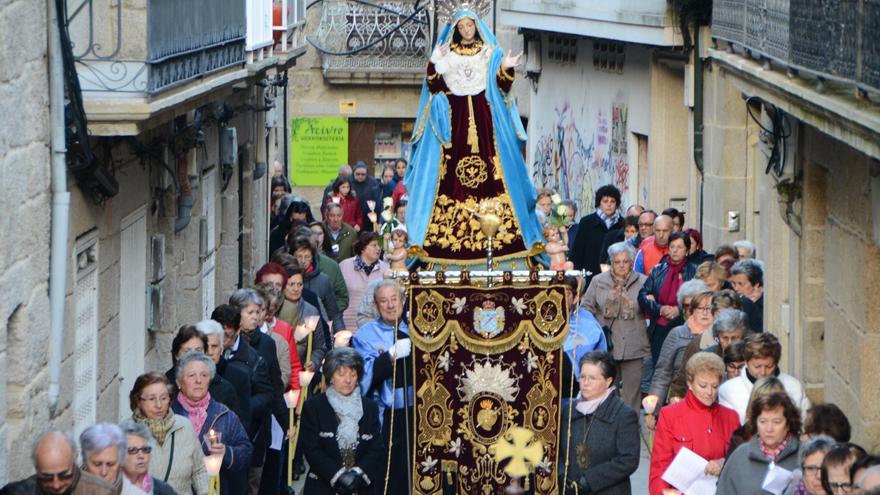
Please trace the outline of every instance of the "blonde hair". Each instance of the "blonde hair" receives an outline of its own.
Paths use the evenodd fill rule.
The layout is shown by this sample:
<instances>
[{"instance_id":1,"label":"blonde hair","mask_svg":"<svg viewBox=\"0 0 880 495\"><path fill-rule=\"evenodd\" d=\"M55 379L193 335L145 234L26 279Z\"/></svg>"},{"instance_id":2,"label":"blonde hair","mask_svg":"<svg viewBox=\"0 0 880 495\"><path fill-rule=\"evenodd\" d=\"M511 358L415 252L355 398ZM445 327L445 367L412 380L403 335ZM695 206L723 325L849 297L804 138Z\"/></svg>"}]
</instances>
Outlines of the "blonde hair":
<instances>
[{"instance_id":1,"label":"blonde hair","mask_svg":"<svg viewBox=\"0 0 880 495\"><path fill-rule=\"evenodd\" d=\"M721 382L723 380L726 369L723 360L716 353L702 351L694 354L686 363L686 373L687 381L693 381L697 374L704 372L715 373Z\"/></svg>"},{"instance_id":2,"label":"blonde hair","mask_svg":"<svg viewBox=\"0 0 880 495\"><path fill-rule=\"evenodd\" d=\"M704 280L710 276L714 276L722 285L727 279L727 272L725 268L718 263L711 261L706 261L698 266L694 279Z\"/></svg>"},{"instance_id":3,"label":"blonde hair","mask_svg":"<svg viewBox=\"0 0 880 495\"><path fill-rule=\"evenodd\" d=\"M754 384L753 388L750 395L745 417L750 418L751 416L753 404L759 399L770 395L774 393L779 393L786 394L786 391L781 381L775 377L771 376L758 379Z\"/></svg>"}]
</instances>

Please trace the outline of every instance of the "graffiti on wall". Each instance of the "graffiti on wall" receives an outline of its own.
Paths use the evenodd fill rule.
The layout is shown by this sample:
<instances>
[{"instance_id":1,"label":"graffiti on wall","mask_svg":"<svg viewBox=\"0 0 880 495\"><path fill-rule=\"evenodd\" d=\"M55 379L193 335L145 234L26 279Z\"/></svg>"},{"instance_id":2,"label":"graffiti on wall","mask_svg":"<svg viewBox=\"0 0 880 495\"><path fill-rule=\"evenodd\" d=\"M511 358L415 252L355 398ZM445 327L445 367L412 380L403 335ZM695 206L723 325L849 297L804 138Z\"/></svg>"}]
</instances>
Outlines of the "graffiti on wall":
<instances>
[{"instance_id":1,"label":"graffiti on wall","mask_svg":"<svg viewBox=\"0 0 880 495\"><path fill-rule=\"evenodd\" d=\"M581 212L590 212L593 207L595 189L605 184L614 183L625 196L629 189L629 162L627 154L627 108L625 103L613 103L608 113L601 110L596 113L594 132L587 137L582 121L580 125L571 104L567 102L555 108L555 118L551 127L536 143L531 172L535 184L539 187L547 187L559 193L562 197L576 201Z\"/></svg>"}]
</instances>

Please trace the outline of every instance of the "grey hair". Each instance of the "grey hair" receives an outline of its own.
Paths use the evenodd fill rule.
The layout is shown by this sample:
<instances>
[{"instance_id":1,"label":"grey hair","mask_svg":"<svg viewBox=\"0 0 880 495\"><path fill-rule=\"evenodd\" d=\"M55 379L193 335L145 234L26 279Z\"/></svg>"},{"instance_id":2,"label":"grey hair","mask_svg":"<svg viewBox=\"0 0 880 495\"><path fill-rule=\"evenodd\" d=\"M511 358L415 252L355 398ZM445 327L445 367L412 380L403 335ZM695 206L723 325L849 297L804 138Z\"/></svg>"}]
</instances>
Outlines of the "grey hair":
<instances>
[{"instance_id":1,"label":"grey hair","mask_svg":"<svg viewBox=\"0 0 880 495\"><path fill-rule=\"evenodd\" d=\"M738 240L733 243L734 249L741 248L745 250L749 253L749 258L754 258L756 254L756 247L754 243L748 240Z\"/></svg>"},{"instance_id":2,"label":"grey hair","mask_svg":"<svg viewBox=\"0 0 880 495\"><path fill-rule=\"evenodd\" d=\"M222 325L218 321L207 319L209 320L203 320L195 324L195 328L200 331L207 336L214 335L218 335L222 338L224 334Z\"/></svg>"},{"instance_id":3,"label":"grey hair","mask_svg":"<svg viewBox=\"0 0 880 495\"><path fill-rule=\"evenodd\" d=\"M560 204L561 205L572 208L574 212L575 217L576 216L578 212L578 207L576 202L570 199L568 199L561 201Z\"/></svg>"},{"instance_id":4,"label":"grey hair","mask_svg":"<svg viewBox=\"0 0 880 495\"><path fill-rule=\"evenodd\" d=\"M749 331L749 327L748 318L745 312L734 309L724 309L717 312L715 319L712 325L712 336L717 339L721 333L729 333L737 330L741 330L744 337Z\"/></svg>"},{"instance_id":5,"label":"grey hair","mask_svg":"<svg viewBox=\"0 0 880 495\"><path fill-rule=\"evenodd\" d=\"M607 251L609 256L609 260L613 260L614 257L622 253L626 253L629 257L630 261L634 260L636 255L636 251L634 247L629 243L625 241L621 241L613 244L609 246Z\"/></svg>"},{"instance_id":6,"label":"grey hair","mask_svg":"<svg viewBox=\"0 0 880 495\"><path fill-rule=\"evenodd\" d=\"M680 287L677 294L677 300L679 308L683 308L685 299L696 297L698 295L705 292L711 292L711 290L706 283L701 280L695 279L691 279L691 280L684 282Z\"/></svg>"},{"instance_id":7,"label":"grey hair","mask_svg":"<svg viewBox=\"0 0 880 495\"><path fill-rule=\"evenodd\" d=\"M256 290L248 288L243 288L235 291L229 298L229 304L236 307L240 311L251 304L255 304L261 307L265 306L263 299Z\"/></svg>"},{"instance_id":8,"label":"grey hair","mask_svg":"<svg viewBox=\"0 0 880 495\"><path fill-rule=\"evenodd\" d=\"M350 347L342 347L333 349L324 356L323 363L321 371L329 386L332 377L338 369L344 366L352 369L356 371L359 383L364 373L364 358L356 351Z\"/></svg>"},{"instance_id":9,"label":"grey hair","mask_svg":"<svg viewBox=\"0 0 880 495\"><path fill-rule=\"evenodd\" d=\"M212 359L203 353L192 351L194 352L189 352L179 359L175 368L176 377L179 379L183 376L183 372L186 366L187 365L194 362L202 362L208 367L211 379L213 379L216 373L216 366Z\"/></svg>"},{"instance_id":10,"label":"grey hair","mask_svg":"<svg viewBox=\"0 0 880 495\"><path fill-rule=\"evenodd\" d=\"M125 435L130 435L139 437L147 441L151 446L154 445L154 438L149 429L145 424L131 420L126 420L119 424L119 427Z\"/></svg>"},{"instance_id":11,"label":"grey hair","mask_svg":"<svg viewBox=\"0 0 880 495\"><path fill-rule=\"evenodd\" d=\"M86 428L80 435L82 463L85 466L89 457L93 454L99 453L116 445L118 451L119 463L122 464L126 453L127 443L123 432L117 425L108 423L99 423Z\"/></svg>"},{"instance_id":12,"label":"grey hair","mask_svg":"<svg viewBox=\"0 0 880 495\"><path fill-rule=\"evenodd\" d=\"M380 279L376 284L371 293L374 301L374 305L378 311L378 307L375 303L376 296L379 290L384 288L393 287L398 291L398 295L400 294L401 286L396 280L392 279Z\"/></svg>"},{"instance_id":13,"label":"grey hair","mask_svg":"<svg viewBox=\"0 0 880 495\"><path fill-rule=\"evenodd\" d=\"M801 444L801 448L798 456L799 458L799 465L803 466L806 458L811 455L817 452L827 453L829 451L836 445L836 441L827 435L818 435L811 438Z\"/></svg>"},{"instance_id":14,"label":"grey hair","mask_svg":"<svg viewBox=\"0 0 880 495\"><path fill-rule=\"evenodd\" d=\"M76 440L74 438L71 434L65 431L57 430L50 430L44 432L37 436L33 442L31 452L31 458L34 466L37 466L37 450L41 442L50 434L58 434L62 435L71 450L74 460L77 456L79 451Z\"/></svg>"},{"instance_id":15,"label":"grey hair","mask_svg":"<svg viewBox=\"0 0 880 495\"><path fill-rule=\"evenodd\" d=\"M741 259L734 264L731 269L731 275L744 274L752 285L759 285L763 286L763 264L757 260L751 259Z\"/></svg>"}]
</instances>

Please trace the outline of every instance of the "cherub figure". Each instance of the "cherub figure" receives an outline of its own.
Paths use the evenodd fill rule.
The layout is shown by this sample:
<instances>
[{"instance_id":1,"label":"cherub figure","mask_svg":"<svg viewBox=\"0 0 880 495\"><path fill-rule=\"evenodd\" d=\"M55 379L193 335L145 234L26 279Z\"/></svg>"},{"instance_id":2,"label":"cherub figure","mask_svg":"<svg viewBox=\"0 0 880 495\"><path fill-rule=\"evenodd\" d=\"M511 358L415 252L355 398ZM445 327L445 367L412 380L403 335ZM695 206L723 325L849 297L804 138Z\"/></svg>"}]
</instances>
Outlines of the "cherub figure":
<instances>
[{"instance_id":1,"label":"cherub figure","mask_svg":"<svg viewBox=\"0 0 880 495\"><path fill-rule=\"evenodd\" d=\"M406 271L407 245L409 240L407 232L402 229L395 229L391 234L391 240L385 254L386 258L390 265L390 269L396 271Z\"/></svg>"},{"instance_id":2,"label":"cherub figure","mask_svg":"<svg viewBox=\"0 0 880 495\"><path fill-rule=\"evenodd\" d=\"M560 230L565 231L565 227L558 227L551 225L546 225L543 230L543 234L547 241L544 248L550 259L550 269L558 271L561 270L573 270L573 263L566 260L566 253L569 247L561 241Z\"/></svg>"}]
</instances>

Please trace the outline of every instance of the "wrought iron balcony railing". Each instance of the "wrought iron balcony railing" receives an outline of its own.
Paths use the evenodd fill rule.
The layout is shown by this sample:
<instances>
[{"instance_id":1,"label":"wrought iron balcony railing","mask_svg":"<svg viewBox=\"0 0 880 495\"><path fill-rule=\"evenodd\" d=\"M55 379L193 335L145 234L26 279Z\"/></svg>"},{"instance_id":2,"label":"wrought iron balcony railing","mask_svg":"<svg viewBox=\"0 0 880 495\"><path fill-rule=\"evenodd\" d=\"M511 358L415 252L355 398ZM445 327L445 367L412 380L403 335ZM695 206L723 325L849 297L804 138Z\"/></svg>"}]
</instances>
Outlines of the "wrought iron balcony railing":
<instances>
[{"instance_id":1,"label":"wrought iron balcony railing","mask_svg":"<svg viewBox=\"0 0 880 495\"><path fill-rule=\"evenodd\" d=\"M326 78L332 82L365 82L401 84L419 82L424 71L431 44L431 25L428 10L413 11L413 3L408 1L386 1L373 4L335 0L323 0L319 26L315 35L316 43L321 49L322 68Z\"/></svg>"},{"instance_id":2,"label":"wrought iron balcony railing","mask_svg":"<svg viewBox=\"0 0 880 495\"><path fill-rule=\"evenodd\" d=\"M276 41L276 50L283 55L294 51L304 50L306 46L305 30L306 8L306 4L305 0L275 0L273 8L278 10L274 17L273 30Z\"/></svg>"},{"instance_id":3,"label":"wrought iron balcony railing","mask_svg":"<svg viewBox=\"0 0 880 495\"><path fill-rule=\"evenodd\" d=\"M754 56L781 64L794 72L800 71L817 77L820 83L824 80L836 81L854 85L863 90L880 91L880 0L864 0L860 2L844 2L837 0L713 0L712 37L724 40L749 52Z\"/></svg>"}]
</instances>

